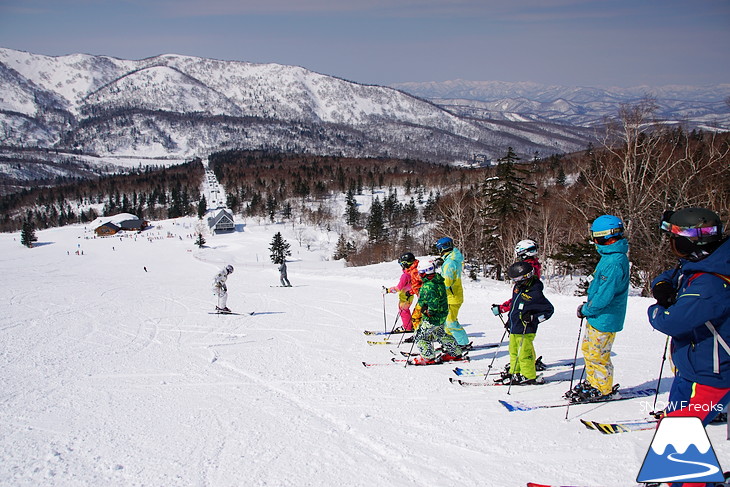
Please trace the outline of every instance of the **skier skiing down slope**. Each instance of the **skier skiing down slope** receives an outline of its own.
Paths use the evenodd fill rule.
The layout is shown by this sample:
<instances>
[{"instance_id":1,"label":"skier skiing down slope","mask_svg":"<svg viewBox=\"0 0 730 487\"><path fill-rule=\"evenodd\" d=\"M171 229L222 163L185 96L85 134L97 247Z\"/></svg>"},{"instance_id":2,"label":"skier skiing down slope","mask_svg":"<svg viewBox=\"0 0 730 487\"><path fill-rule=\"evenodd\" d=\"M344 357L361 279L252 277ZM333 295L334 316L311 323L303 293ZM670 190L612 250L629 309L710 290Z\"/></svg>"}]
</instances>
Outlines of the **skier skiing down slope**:
<instances>
[{"instance_id":1,"label":"skier skiing down slope","mask_svg":"<svg viewBox=\"0 0 730 487\"><path fill-rule=\"evenodd\" d=\"M218 298L218 302L216 307L216 311L221 312L230 313L231 311L227 306L227 287L226 282L229 275L233 273L234 269L232 265L227 265L216 274L213 281L213 292Z\"/></svg>"},{"instance_id":2,"label":"skier skiing down slope","mask_svg":"<svg viewBox=\"0 0 730 487\"><path fill-rule=\"evenodd\" d=\"M409 332L413 330L412 319L410 308L413 301L413 296L418 295L421 285L421 280L418 271L418 266L419 262L411 252L406 252L397 260L403 270L401 276L397 285L392 287L384 287L384 293L397 293L399 298L399 314L403 325L393 330L396 333Z\"/></svg>"},{"instance_id":3,"label":"skier skiing down slope","mask_svg":"<svg viewBox=\"0 0 730 487\"><path fill-rule=\"evenodd\" d=\"M458 345L453 337L445 331L444 325L449 309L446 289L443 277L437 273L433 261L419 265L418 271L423 283L420 291L419 300L413 314L417 331L415 340L422 354L411 361L415 365L426 365L462 359L462 350ZM437 358L433 346L434 341L442 344L444 353Z\"/></svg>"},{"instance_id":4,"label":"skier skiing down slope","mask_svg":"<svg viewBox=\"0 0 730 487\"><path fill-rule=\"evenodd\" d=\"M663 232L669 235L671 251L680 259L677 268L665 271L652 282L652 294L658 302L648 308L649 320L653 328L671 337L671 353L676 372L669 396L669 405L665 412L670 416L698 416L706 426L730 403L730 238L723 236L722 222L717 214L705 208L686 208L673 212L665 212L660 225Z\"/></svg>"},{"instance_id":5,"label":"skier skiing down slope","mask_svg":"<svg viewBox=\"0 0 730 487\"><path fill-rule=\"evenodd\" d=\"M463 257L461 251L455 247L452 239L447 236L438 240L435 245L440 254L443 261L440 272L447 290L447 294L449 306L449 310L445 325L446 332L454 337L459 346L465 346L469 344L468 335L458 321L458 316L459 310L464 301L462 282Z\"/></svg>"}]
</instances>

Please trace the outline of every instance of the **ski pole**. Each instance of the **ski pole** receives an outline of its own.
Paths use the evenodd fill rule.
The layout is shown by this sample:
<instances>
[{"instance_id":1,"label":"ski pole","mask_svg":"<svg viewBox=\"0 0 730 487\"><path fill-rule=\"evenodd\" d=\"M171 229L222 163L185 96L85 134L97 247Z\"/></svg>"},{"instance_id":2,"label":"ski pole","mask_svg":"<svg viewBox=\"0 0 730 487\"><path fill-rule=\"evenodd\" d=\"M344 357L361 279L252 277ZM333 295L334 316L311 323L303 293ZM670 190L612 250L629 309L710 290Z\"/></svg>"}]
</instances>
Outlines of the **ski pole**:
<instances>
[{"instance_id":1,"label":"ski pole","mask_svg":"<svg viewBox=\"0 0 730 487\"><path fill-rule=\"evenodd\" d=\"M576 365L579 346L583 328L583 324L584 318L580 318L580 323L579 332L575 350L574 359L571 372L571 379L569 389L570 392L573 388L574 374ZM567 421L570 405L570 401L566 409L566 413L565 418ZM581 380L585 371L585 366L581 376Z\"/></svg>"},{"instance_id":2,"label":"ski pole","mask_svg":"<svg viewBox=\"0 0 730 487\"><path fill-rule=\"evenodd\" d=\"M667 351L670 338L668 335L665 342L665 346L663 354L662 359L657 385L653 406L652 415L656 410L656 406L662 378L664 365L667 357Z\"/></svg>"},{"instance_id":3,"label":"ski pole","mask_svg":"<svg viewBox=\"0 0 730 487\"><path fill-rule=\"evenodd\" d=\"M387 333L387 326L386 309L386 305L385 292L382 293L383 301L383 312L384 328L384 332Z\"/></svg>"},{"instance_id":4,"label":"ski pole","mask_svg":"<svg viewBox=\"0 0 730 487\"><path fill-rule=\"evenodd\" d=\"M490 363L488 367L487 373L485 375L484 380L486 380L490 373L498 352L504 339L508 332L507 324L505 322L502 318L501 313L497 316L499 316L500 320L503 324L505 330L500 340L498 347L497 347Z\"/></svg>"},{"instance_id":5,"label":"ski pole","mask_svg":"<svg viewBox=\"0 0 730 487\"><path fill-rule=\"evenodd\" d=\"M408 356L405 363L404 368L408 366L411 355L416 342L418 341L421 329L420 325L418 331L417 329L414 335L414 339L411 345L410 349L408 353Z\"/></svg>"}]
</instances>

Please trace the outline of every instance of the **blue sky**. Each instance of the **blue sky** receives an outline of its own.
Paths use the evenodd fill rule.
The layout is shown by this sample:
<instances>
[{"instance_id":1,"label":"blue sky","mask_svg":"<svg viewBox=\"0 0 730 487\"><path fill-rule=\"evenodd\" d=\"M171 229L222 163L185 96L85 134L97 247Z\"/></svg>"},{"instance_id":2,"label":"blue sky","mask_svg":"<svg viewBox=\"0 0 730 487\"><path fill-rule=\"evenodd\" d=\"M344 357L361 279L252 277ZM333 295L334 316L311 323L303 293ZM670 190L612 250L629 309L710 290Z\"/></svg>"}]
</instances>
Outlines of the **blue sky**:
<instances>
[{"instance_id":1,"label":"blue sky","mask_svg":"<svg viewBox=\"0 0 730 487\"><path fill-rule=\"evenodd\" d=\"M730 82L730 0L325 0L0 0L0 46L48 55L84 53L135 59L171 53L229 60L296 65L361 83L387 84L409 81L481 80L524 81L572 86L703 85Z\"/></svg>"}]
</instances>

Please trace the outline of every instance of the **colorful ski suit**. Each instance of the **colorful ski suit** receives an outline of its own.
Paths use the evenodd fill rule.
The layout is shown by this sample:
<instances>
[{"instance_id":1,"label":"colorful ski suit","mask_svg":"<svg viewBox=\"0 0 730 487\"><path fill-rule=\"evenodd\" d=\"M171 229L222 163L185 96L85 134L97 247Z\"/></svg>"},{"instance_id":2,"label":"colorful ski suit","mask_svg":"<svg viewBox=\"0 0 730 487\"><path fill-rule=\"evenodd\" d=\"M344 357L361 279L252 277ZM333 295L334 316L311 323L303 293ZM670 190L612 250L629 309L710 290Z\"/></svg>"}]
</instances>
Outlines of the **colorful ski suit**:
<instances>
[{"instance_id":1,"label":"colorful ski suit","mask_svg":"<svg viewBox=\"0 0 730 487\"><path fill-rule=\"evenodd\" d=\"M418 265L419 261L415 260L413 264L407 268L403 269L401 277L397 285L392 287L388 288L388 293L398 293L399 301L398 307L403 329L409 331L413 330L412 319L410 308L413 301L413 296L418 295L421 285L421 279L418 273Z\"/></svg>"},{"instance_id":2,"label":"colorful ski suit","mask_svg":"<svg viewBox=\"0 0 730 487\"><path fill-rule=\"evenodd\" d=\"M586 331L581 348L584 356L587 381L604 395L612 393L613 383L613 367L610 356L616 333L623 329L628 298L629 281L628 242L625 238L608 245L595 245L601 259L597 265L587 292L587 301L581 306L581 311L587 320Z\"/></svg>"},{"instance_id":3,"label":"colorful ski suit","mask_svg":"<svg viewBox=\"0 0 730 487\"><path fill-rule=\"evenodd\" d=\"M421 319L416 336L416 342L423 357L427 359L435 359L435 352L433 346L433 342L441 343L444 352L453 356L462 356L462 351L452 336L445 331L444 324L449 311L449 305L443 277L438 274L426 274L423 278L418 301L414 315L420 315Z\"/></svg>"},{"instance_id":4,"label":"colorful ski suit","mask_svg":"<svg viewBox=\"0 0 730 487\"><path fill-rule=\"evenodd\" d=\"M668 307L657 304L650 306L648 310L649 320L653 328L671 337L671 350L672 360L677 371L669 397L670 409L677 411L669 415L688 415L700 417L706 425L721 411L721 406L730 403L730 238L707 257L697 262L681 261L679 268L666 271L653 281L652 287L662 281L670 282L678 291L676 301Z\"/></svg>"},{"instance_id":5,"label":"colorful ski suit","mask_svg":"<svg viewBox=\"0 0 730 487\"><path fill-rule=\"evenodd\" d=\"M447 291L449 310L445 325L446 331L455 338L456 342L461 346L467 345L469 341L467 334L458 321L458 313L460 308L463 303L463 289L461 276L463 268L463 258L462 254L458 248L454 248L442 257L444 260L440 272L443 278Z\"/></svg>"},{"instance_id":6,"label":"colorful ski suit","mask_svg":"<svg viewBox=\"0 0 730 487\"><path fill-rule=\"evenodd\" d=\"M522 374L526 379L535 379L537 375L535 367L536 356L533 343L539 323L548 320L554 313L554 307L543 294L544 284L535 276L514 285L512 299L500 306L501 312L505 305L510 305L503 312L509 312L507 325L509 326L510 336L509 350L510 356L510 374Z\"/></svg>"}]
</instances>

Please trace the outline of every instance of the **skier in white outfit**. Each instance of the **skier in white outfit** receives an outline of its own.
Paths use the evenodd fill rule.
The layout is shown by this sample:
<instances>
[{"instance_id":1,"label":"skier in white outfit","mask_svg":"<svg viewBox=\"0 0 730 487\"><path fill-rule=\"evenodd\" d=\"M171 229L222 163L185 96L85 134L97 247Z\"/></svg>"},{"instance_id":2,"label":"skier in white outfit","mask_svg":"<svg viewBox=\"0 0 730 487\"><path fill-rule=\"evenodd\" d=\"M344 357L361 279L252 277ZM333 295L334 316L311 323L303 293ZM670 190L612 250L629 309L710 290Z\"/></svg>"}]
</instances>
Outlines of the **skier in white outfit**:
<instances>
[{"instance_id":1,"label":"skier in white outfit","mask_svg":"<svg viewBox=\"0 0 730 487\"><path fill-rule=\"evenodd\" d=\"M226 282L229 275L232 274L234 269L232 265L228 265L219 271L214 278L213 288L213 292L218 298L218 303L216 307L217 312L229 313L232 311L226 306L227 300L227 287Z\"/></svg>"}]
</instances>

